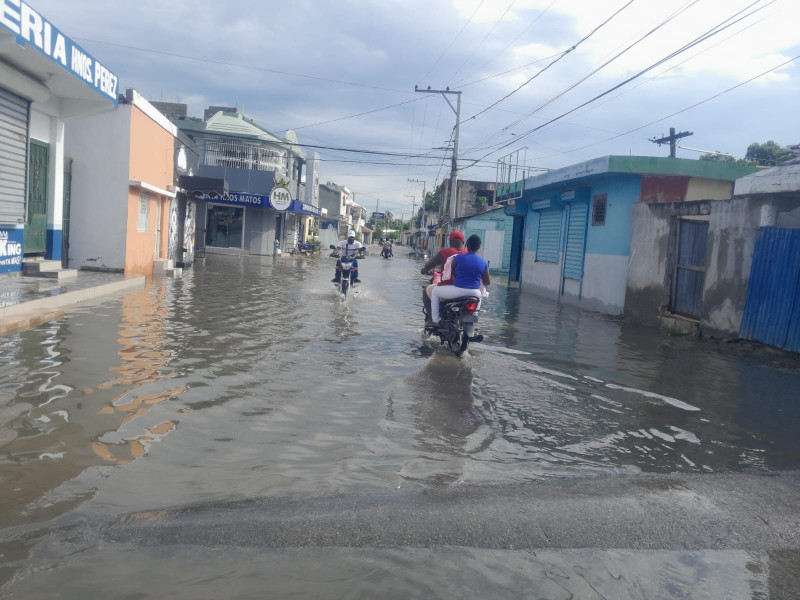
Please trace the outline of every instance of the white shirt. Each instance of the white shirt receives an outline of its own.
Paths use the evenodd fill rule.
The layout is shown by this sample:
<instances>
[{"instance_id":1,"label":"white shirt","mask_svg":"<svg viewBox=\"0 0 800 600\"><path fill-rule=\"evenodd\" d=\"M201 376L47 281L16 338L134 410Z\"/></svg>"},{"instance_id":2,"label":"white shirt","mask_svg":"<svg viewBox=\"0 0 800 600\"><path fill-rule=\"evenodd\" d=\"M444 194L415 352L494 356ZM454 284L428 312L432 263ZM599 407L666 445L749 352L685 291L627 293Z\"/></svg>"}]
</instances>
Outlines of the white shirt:
<instances>
[{"instance_id":1,"label":"white shirt","mask_svg":"<svg viewBox=\"0 0 800 600\"><path fill-rule=\"evenodd\" d=\"M340 250L341 256L345 257L356 256L360 248L362 248L362 244L356 240L351 244L346 240L344 240L336 244Z\"/></svg>"}]
</instances>

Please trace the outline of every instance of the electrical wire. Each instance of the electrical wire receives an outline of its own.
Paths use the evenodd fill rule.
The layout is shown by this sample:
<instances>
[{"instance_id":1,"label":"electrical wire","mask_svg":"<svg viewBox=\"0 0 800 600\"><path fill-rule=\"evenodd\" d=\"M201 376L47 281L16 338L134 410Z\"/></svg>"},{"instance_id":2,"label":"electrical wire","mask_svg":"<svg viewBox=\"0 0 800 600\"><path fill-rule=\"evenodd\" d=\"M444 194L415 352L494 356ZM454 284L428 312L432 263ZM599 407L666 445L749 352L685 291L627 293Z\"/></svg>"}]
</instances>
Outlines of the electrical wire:
<instances>
[{"instance_id":1,"label":"electrical wire","mask_svg":"<svg viewBox=\"0 0 800 600\"><path fill-rule=\"evenodd\" d=\"M275 74L300 78L365 88L408 94L413 93L406 90L397 89L323 77L309 75L274 69L224 61L181 54L158 50L87 38L75 37L76 40L104 45L165 56L230 67L234 67Z\"/></svg>"},{"instance_id":2,"label":"electrical wire","mask_svg":"<svg viewBox=\"0 0 800 600\"><path fill-rule=\"evenodd\" d=\"M562 59L591 37L598 31L607 24L615 17L632 4L635 0L629 0L626 4L616 11L609 17L585 36L561 54L561 55L519 86L489 106L480 111L471 117L472 121L482 114L483 114L508 98L530 83L540 75Z\"/></svg>"},{"instance_id":3,"label":"electrical wire","mask_svg":"<svg viewBox=\"0 0 800 600\"><path fill-rule=\"evenodd\" d=\"M504 53L537 22L543 17L558 0L552 0L550 4L521 32L499 52L477 69L471 73L455 83L455 87L465 87L472 84L461 84L461 82L477 73L497 59L500 55ZM477 81L482 81L486 78Z\"/></svg>"},{"instance_id":4,"label":"electrical wire","mask_svg":"<svg viewBox=\"0 0 800 600\"><path fill-rule=\"evenodd\" d=\"M765 5L729 23L733 19L763 0L757 0L740 10L688 43L643 70L581 104L518 136L512 141L502 144L477 160L482 160L495 152L511 145L552 123L560 120L564 117L588 105L618 89L658 66L730 27L757 12L776 1L772 0Z\"/></svg>"},{"instance_id":5,"label":"electrical wire","mask_svg":"<svg viewBox=\"0 0 800 600\"><path fill-rule=\"evenodd\" d=\"M724 90L720 92L665 116L661 117L650 122L614 136L595 142L571 149L569 152L574 152L607 142L640 130L690 110L717 98L785 66L799 59L800 59L800 54L761 73ZM537 161L549 157L547 156L537 157Z\"/></svg>"}]
</instances>

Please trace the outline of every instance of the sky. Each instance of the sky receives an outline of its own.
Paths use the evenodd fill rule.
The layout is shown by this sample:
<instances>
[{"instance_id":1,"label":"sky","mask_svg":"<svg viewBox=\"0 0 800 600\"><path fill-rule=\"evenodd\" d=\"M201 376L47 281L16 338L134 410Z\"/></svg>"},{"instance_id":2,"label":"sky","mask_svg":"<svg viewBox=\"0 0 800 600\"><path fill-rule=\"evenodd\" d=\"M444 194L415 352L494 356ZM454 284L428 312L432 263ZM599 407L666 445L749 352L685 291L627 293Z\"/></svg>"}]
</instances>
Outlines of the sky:
<instances>
[{"instance_id":1,"label":"sky","mask_svg":"<svg viewBox=\"0 0 800 600\"><path fill-rule=\"evenodd\" d=\"M188 103L189 115L201 117L208 105L235 106L270 131L280 135L294 129L301 144L316 146L321 159L320 180L348 186L361 206L408 217L413 206L419 207L422 193L449 177L456 114L441 94L415 92L415 85L422 89L461 91L458 179L496 181L498 159L519 162L531 175L607 155L667 156L670 148L649 141L667 135L671 127L694 134L679 141L677 157L696 159L704 151L719 151L742 157L751 143L800 144L800 1L784 0L298 0L292 2L271 0L138 0L134 3L111 0L29 0L32 6L120 77L120 89L133 88L150 100ZM456 94L447 96L456 107Z\"/></svg>"}]
</instances>

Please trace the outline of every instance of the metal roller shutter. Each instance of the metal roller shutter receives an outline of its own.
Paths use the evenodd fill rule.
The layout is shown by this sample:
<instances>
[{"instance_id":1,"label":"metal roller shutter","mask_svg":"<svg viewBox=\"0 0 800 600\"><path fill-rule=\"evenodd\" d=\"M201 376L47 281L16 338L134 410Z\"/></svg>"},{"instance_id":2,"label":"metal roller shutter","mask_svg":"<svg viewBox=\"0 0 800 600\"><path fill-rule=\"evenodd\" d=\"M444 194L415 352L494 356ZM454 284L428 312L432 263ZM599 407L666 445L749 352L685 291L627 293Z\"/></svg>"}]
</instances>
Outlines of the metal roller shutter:
<instances>
[{"instance_id":1,"label":"metal roller shutter","mask_svg":"<svg viewBox=\"0 0 800 600\"><path fill-rule=\"evenodd\" d=\"M561 231L562 211L554 209L547 209L540 212L539 228L536 252L536 261L559 262L559 248Z\"/></svg>"},{"instance_id":2,"label":"metal roller shutter","mask_svg":"<svg viewBox=\"0 0 800 600\"><path fill-rule=\"evenodd\" d=\"M567 237L564 268L564 276L575 279L581 279L583 274L585 240L586 234L587 215L588 215L587 205L582 203L574 203L570 205L567 230Z\"/></svg>"},{"instance_id":3,"label":"metal roller shutter","mask_svg":"<svg viewBox=\"0 0 800 600\"><path fill-rule=\"evenodd\" d=\"M24 222L25 214L25 185L26 181L28 118L28 101L0 88L0 223L9 224L18 224Z\"/></svg>"}]
</instances>

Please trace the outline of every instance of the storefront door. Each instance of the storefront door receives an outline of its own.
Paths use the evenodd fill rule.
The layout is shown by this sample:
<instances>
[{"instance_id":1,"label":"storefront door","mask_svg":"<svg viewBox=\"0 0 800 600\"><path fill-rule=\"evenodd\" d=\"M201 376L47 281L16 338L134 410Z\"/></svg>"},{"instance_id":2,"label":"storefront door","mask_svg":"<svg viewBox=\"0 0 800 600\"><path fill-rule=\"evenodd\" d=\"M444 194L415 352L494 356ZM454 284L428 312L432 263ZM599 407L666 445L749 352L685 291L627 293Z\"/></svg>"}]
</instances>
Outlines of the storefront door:
<instances>
[{"instance_id":1,"label":"storefront door","mask_svg":"<svg viewBox=\"0 0 800 600\"><path fill-rule=\"evenodd\" d=\"M46 248L47 205L49 173L49 145L35 140L31 140L29 150L29 170L26 227L25 225L23 250L25 254L44 253Z\"/></svg>"}]
</instances>

